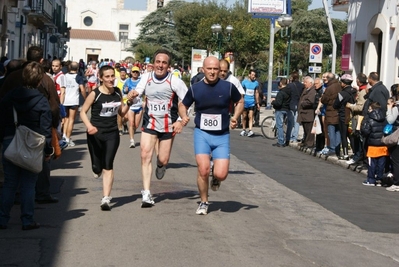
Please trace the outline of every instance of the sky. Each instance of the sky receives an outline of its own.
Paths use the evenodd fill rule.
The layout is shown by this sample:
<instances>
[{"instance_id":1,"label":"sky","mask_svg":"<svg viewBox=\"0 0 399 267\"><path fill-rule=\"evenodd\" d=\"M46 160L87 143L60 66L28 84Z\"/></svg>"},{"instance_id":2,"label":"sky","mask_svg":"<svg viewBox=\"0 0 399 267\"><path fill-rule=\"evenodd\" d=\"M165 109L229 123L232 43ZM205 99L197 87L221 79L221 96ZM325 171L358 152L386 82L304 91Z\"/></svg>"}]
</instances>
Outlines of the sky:
<instances>
[{"instance_id":1,"label":"sky","mask_svg":"<svg viewBox=\"0 0 399 267\"><path fill-rule=\"evenodd\" d=\"M125 6L127 9L144 10L146 9L146 0L125 0ZM344 12L331 12L331 16L332 18L345 19L346 17L346 13ZM323 5L322 1L318 0L313 0L313 2L309 9L321 8L324 6ZM230 5L233 4L236 0L228 0L226 5ZM331 5L331 1L328 0L328 5ZM226 0L221 0L219 2L223 2ZM193 0L189 1L192 2L192 1Z\"/></svg>"}]
</instances>

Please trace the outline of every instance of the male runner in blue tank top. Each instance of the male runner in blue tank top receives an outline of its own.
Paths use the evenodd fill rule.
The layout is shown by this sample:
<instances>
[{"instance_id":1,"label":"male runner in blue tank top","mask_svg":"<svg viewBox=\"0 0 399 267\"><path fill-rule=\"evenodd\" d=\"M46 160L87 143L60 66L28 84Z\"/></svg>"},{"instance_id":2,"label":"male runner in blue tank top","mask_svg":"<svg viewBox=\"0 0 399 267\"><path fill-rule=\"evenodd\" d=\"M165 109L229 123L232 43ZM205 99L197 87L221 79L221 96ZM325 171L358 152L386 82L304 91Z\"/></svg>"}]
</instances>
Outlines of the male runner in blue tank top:
<instances>
[{"instance_id":1,"label":"male runner in blue tank top","mask_svg":"<svg viewBox=\"0 0 399 267\"><path fill-rule=\"evenodd\" d=\"M204 60L203 66L205 77L202 81L192 85L182 102L179 105L179 114L182 118L183 126L188 123L187 109L195 102L197 109L195 118L194 143L194 147L198 169L197 183L200 195L201 201L197 209L196 214L201 215L206 215L208 208L208 191L210 167L210 154L212 153L214 163L213 178L211 182L211 187L213 191L218 190L221 182L227 178L230 159L230 141L229 126L233 129L237 126L237 118L241 115L244 105L243 99L241 94L235 85L219 78L220 67L218 58L213 57L209 57ZM230 120L229 109L231 102L235 103L234 115Z\"/></svg>"}]
</instances>

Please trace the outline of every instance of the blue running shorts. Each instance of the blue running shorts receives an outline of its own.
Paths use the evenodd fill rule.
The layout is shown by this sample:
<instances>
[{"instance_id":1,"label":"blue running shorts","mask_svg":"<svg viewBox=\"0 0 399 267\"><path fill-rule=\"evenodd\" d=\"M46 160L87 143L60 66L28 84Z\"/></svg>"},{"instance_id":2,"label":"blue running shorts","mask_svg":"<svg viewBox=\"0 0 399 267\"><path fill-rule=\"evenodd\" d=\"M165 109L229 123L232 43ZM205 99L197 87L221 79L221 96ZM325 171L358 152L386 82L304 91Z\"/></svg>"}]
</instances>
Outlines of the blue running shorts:
<instances>
[{"instance_id":1,"label":"blue running shorts","mask_svg":"<svg viewBox=\"0 0 399 267\"><path fill-rule=\"evenodd\" d=\"M228 133L220 135L213 135L207 132L203 131L198 128L195 128L193 138L194 136L194 149L195 155L201 154L205 154L209 155L212 153L213 159L230 159L230 134Z\"/></svg>"}]
</instances>

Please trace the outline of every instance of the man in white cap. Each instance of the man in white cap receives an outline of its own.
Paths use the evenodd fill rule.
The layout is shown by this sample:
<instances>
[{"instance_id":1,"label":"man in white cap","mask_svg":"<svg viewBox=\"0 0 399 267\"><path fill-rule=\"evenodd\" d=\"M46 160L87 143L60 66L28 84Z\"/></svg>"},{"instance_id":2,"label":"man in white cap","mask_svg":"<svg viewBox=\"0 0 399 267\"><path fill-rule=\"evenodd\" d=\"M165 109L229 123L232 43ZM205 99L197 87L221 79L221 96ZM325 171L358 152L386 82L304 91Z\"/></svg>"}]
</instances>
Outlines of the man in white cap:
<instances>
[{"instance_id":1,"label":"man in white cap","mask_svg":"<svg viewBox=\"0 0 399 267\"><path fill-rule=\"evenodd\" d=\"M333 105L334 108L338 110L339 128L341 138L341 142L343 154L338 156L339 159L349 161L348 148L348 130L350 118L350 109L346 108L346 103L354 104L356 98L357 90L351 86L353 79L350 74L345 74L340 78L340 83L342 91L338 93L337 97Z\"/></svg>"}]
</instances>

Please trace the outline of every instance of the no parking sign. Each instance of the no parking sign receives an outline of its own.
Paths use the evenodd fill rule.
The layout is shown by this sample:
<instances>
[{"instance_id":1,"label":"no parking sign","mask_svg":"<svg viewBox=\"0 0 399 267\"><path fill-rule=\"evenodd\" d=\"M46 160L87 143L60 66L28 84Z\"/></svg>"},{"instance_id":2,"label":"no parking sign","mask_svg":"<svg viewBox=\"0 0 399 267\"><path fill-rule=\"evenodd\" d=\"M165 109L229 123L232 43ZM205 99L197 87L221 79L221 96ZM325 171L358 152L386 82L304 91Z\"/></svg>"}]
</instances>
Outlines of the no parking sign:
<instances>
[{"instance_id":1,"label":"no parking sign","mask_svg":"<svg viewBox=\"0 0 399 267\"><path fill-rule=\"evenodd\" d=\"M309 58L309 63L322 63L322 56L323 44L321 43L310 43Z\"/></svg>"}]
</instances>

